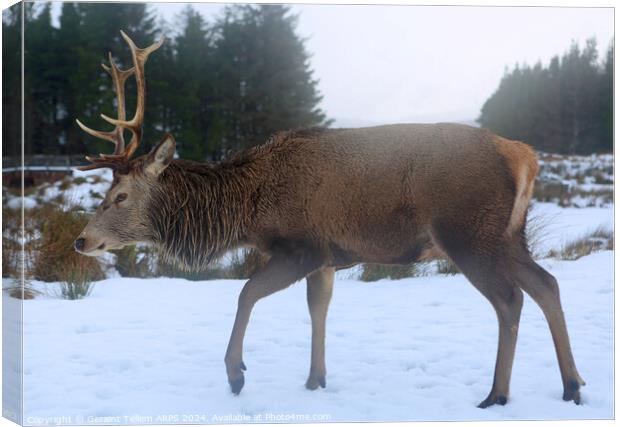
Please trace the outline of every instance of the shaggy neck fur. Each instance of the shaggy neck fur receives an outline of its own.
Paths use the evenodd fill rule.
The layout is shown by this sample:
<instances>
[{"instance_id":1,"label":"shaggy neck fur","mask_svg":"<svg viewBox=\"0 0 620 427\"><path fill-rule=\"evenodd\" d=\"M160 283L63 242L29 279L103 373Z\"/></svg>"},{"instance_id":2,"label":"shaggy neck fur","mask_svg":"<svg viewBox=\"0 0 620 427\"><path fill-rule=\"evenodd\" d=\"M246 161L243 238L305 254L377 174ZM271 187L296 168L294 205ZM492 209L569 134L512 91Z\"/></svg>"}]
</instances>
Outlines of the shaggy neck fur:
<instances>
[{"instance_id":1,"label":"shaggy neck fur","mask_svg":"<svg viewBox=\"0 0 620 427\"><path fill-rule=\"evenodd\" d=\"M186 270L204 270L210 262L238 244L253 221L258 185L250 162L238 161L223 162L216 164L204 164L176 159L160 175L152 195L148 211L154 232L153 240L166 261L171 262Z\"/></svg>"}]
</instances>

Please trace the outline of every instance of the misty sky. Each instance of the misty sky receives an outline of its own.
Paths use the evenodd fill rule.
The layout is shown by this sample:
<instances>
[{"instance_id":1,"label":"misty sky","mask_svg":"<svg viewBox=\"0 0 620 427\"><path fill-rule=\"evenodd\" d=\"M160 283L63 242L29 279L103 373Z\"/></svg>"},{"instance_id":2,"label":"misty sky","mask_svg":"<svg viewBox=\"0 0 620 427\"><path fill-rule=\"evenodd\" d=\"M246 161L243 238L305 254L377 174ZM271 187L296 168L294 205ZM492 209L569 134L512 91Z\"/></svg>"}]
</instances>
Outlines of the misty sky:
<instances>
[{"instance_id":1,"label":"misty sky","mask_svg":"<svg viewBox=\"0 0 620 427\"><path fill-rule=\"evenodd\" d=\"M546 65L551 57L567 50L573 39L583 45L586 39L593 36L597 37L601 58L613 37L613 8L473 7L433 6L378 6L294 5L292 11L299 14L298 34L307 38L306 47L312 56L311 60L323 99L322 107L340 126L416 121L467 121L476 119L482 105L497 87L506 67L525 62L532 65L540 60ZM181 3L155 4L157 13L172 24L185 5ZM224 6L193 3L193 7L200 11L211 22Z\"/></svg>"}]
</instances>

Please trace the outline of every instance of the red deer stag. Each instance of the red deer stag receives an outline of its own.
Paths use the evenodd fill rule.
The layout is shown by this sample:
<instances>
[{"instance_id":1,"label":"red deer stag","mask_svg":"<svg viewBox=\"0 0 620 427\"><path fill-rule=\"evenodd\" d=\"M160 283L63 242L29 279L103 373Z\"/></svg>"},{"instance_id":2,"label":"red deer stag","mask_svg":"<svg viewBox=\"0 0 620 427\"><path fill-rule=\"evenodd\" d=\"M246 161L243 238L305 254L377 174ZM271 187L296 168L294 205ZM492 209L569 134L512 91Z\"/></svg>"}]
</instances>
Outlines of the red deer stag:
<instances>
[{"instance_id":1,"label":"red deer stag","mask_svg":"<svg viewBox=\"0 0 620 427\"><path fill-rule=\"evenodd\" d=\"M86 158L92 163L80 169L112 168L114 180L103 201L75 243L76 250L88 256L142 241L156 246L164 258L186 269L201 269L224 252L242 246L253 247L270 256L268 262L247 281L239 296L237 314L224 361L232 393L239 394L244 384L243 341L252 308L258 300L283 289L305 277L312 328L311 366L306 388L325 387L325 325L336 269L358 263L405 264L437 253L453 261L474 286L489 300L496 312L499 325L499 342L492 390L479 406L506 404L524 291L534 299L546 316L556 349L564 390L563 399L580 403L580 378L573 359L556 279L531 259L524 235L527 210L538 168L536 155L527 145L497 136L490 131L457 124L400 124L358 129L333 129L278 132L264 145L245 150L221 162L203 164L174 158L175 140L167 134L149 154L131 158L140 141L145 105L145 66L148 56L162 44L162 40L145 49L139 49L125 33L121 33L131 49L134 67L121 71L110 56L110 67L103 66L112 76L118 101L118 119L101 116L116 127L108 133L89 129L78 121L81 128L91 135L116 143L115 153ZM124 82L134 74L138 93L136 112L131 120L125 119ZM132 140L125 148L123 130L132 131Z\"/></svg>"}]
</instances>

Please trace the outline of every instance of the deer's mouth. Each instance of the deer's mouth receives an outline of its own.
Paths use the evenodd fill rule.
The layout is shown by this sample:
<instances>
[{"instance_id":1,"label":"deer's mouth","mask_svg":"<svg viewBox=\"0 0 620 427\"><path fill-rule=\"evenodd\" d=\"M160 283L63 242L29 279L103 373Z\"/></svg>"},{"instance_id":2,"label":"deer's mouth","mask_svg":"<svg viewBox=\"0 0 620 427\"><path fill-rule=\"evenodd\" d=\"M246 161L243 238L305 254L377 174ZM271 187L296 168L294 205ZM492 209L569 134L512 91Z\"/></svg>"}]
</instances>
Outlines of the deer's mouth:
<instances>
[{"instance_id":1,"label":"deer's mouth","mask_svg":"<svg viewBox=\"0 0 620 427\"><path fill-rule=\"evenodd\" d=\"M105 253L105 251L97 248L89 251L77 250L75 250L79 253L86 256L92 256L94 257L99 256Z\"/></svg>"},{"instance_id":2,"label":"deer's mouth","mask_svg":"<svg viewBox=\"0 0 620 427\"><path fill-rule=\"evenodd\" d=\"M103 244L93 249L88 250L82 249L76 249L77 252L83 255L88 256L99 256L105 253L105 245Z\"/></svg>"},{"instance_id":3,"label":"deer's mouth","mask_svg":"<svg viewBox=\"0 0 620 427\"><path fill-rule=\"evenodd\" d=\"M104 242L100 243L84 237L80 237L75 241L74 246L75 250L79 253L83 255L90 256L98 256L104 254L107 249L114 249L108 243Z\"/></svg>"}]
</instances>

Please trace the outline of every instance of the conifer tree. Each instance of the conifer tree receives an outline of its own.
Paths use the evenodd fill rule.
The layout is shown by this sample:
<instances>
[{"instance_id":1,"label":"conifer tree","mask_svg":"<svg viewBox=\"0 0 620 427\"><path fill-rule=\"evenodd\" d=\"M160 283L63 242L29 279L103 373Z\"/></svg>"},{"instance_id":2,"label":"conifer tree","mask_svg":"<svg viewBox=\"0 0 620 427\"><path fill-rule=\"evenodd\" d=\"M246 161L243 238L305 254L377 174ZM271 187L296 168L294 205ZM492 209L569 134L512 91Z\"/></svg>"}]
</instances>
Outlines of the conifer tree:
<instances>
[{"instance_id":1,"label":"conifer tree","mask_svg":"<svg viewBox=\"0 0 620 427\"><path fill-rule=\"evenodd\" d=\"M3 10L2 25L3 38L2 42L3 56L2 75L3 85L2 98L3 106L2 145L3 157L14 156L19 156L21 152L21 32L21 9L24 4L17 4Z\"/></svg>"},{"instance_id":2,"label":"conifer tree","mask_svg":"<svg viewBox=\"0 0 620 427\"><path fill-rule=\"evenodd\" d=\"M222 138L222 145L227 149L236 149L262 143L276 130L325 125L329 123L318 105L321 99L309 62L309 56L301 40L295 33L297 17L290 14L290 10L287 6L273 5L246 6L228 7L223 18L218 23L214 62L218 64L217 95L220 106L220 119L224 121L226 131Z\"/></svg>"},{"instance_id":3,"label":"conifer tree","mask_svg":"<svg viewBox=\"0 0 620 427\"><path fill-rule=\"evenodd\" d=\"M189 5L182 13L183 30L175 41L176 57L175 78L177 83L175 88L176 100L175 114L178 124L176 134L179 154L183 157L199 160L206 160L210 153L209 134L210 128L209 105L213 102L212 87L213 64L211 64L211 35L204 18Z\"/></svg>"},{"instance_id":4,"label":"conifer tree","mask_svg":"<svg viewBox=\"0 0 620 427\"><path fill-rule=\"evenodd\" d=\"M527 65L515 66L513 70L505 73L497 90L483 105L478 121L481 125L507 137L528 142L537 149L550 152L587 154L593 152L610 152L613 148L613 44L609 49L603 63L598 61L596 40L589 39L582 50L576 42L560 57L554 56L546 68L539 64L532 68Z\"/></svg>"}]
</instances>

